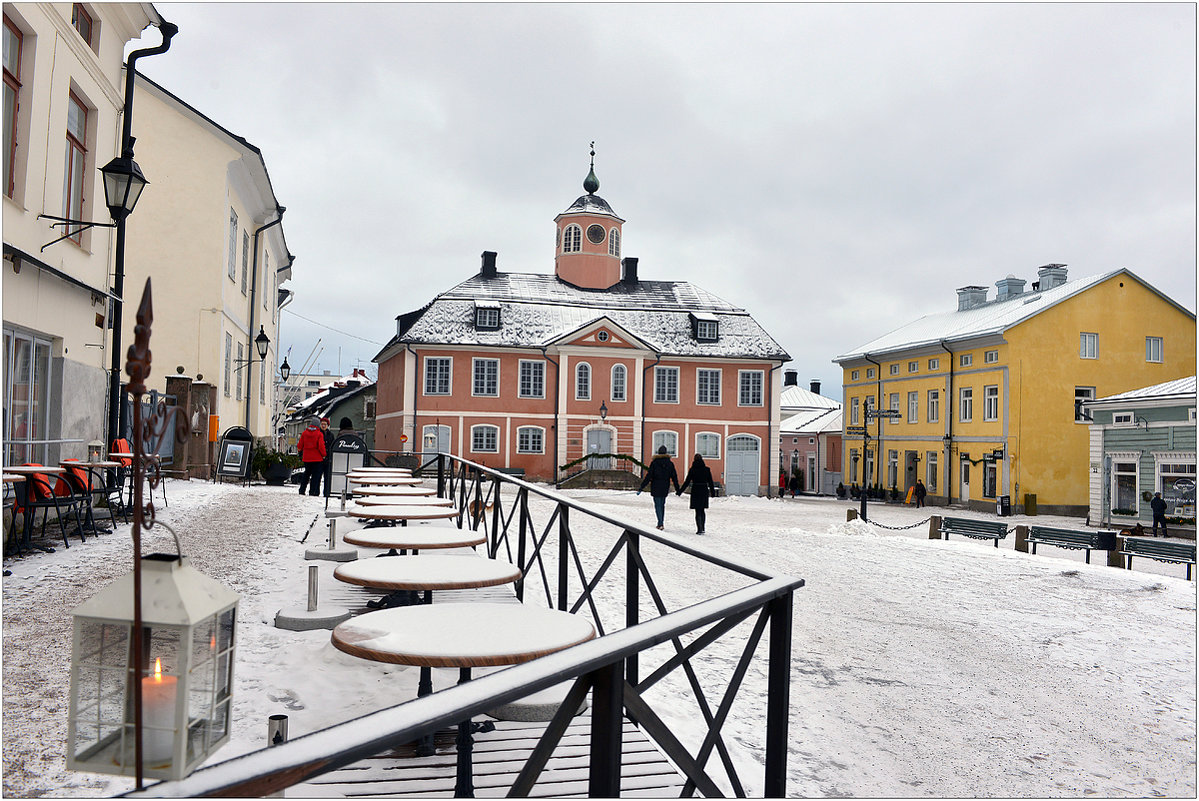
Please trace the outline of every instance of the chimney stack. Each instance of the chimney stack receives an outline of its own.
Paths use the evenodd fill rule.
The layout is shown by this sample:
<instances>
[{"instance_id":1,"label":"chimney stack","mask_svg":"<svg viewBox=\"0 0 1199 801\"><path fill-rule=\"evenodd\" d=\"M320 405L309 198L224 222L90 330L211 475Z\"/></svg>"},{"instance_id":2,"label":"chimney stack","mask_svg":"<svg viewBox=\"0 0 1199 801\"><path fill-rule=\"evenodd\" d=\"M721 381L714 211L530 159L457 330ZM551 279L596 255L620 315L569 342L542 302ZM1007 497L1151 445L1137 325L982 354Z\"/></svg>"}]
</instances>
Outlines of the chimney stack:
<instances>
[{"instance_id":1,"label":"chimney stack","mask_svg":"<svg viewBox=\"0 0 1199 801\"><path fill-rule=\"evenodd\" d=\"M976 286L966 286L957 289L958 299L958 311L970 309L982 305L986 302L986 297L987 291L986 287Z\"/></svg>"},{"instance_id":2,"label":"chimney stack","mask_svg":"<svg viewBox=\"0 0 1199 801\"><path fill-rule=\"evenodd\" d=\"M623 268L623 275L622 282L628 285L636 285L638 282L638 274L637 272L638 258L634 257L627 257L622 259L621 263Z\"/></svg>"},{"instance_id":3,"label":"chimney stack","mask_svg":"<svg viewBox=\"0 0 1199 801\"><path fill-rule=\"evenodd\" d=\"M1039 288L1043 291L1065 284L1067 281L1067 272L1065 264L1048 264L1040 267L1037 272Z\"/></svg>"},{"instance_id":4,"label":"chimney stack","mask_svg":"<svg viewBox=\"0 0 1199 801\"><path fill-rule=\"evenodd\" d=\"M482 261L481 278L488 279L496 277L496 262L497 252L485 251L482 254Z\"/></svg>"},{"instance_id":5,"label":"chimney stack","mask_svg":"<svg viewBox=\"0 0 1199 801\"><path fill-rule=\"evenodd\" d=\"M1005 301L1022 295L1024 291L1025 281L1017 278L1010 273L1006 278L996 282L997 292L996 301Z\"/></svg>"},{"instance_id":6,"label":"chimney stack","mask_svg":"<svg viewBox=\"0 0 1199 801\"><path fill-rule=\"evenodd\" d=\"M798 374L797 370L784 370L784 387L791 386L798 386L797 376Z\"/></svg>"},{"instance_id":7,"label":"chimney stack","mask_svg":"<svg viewBox=\"0 0 1199 801\"><path fill-rule=\"evenodd\" d=\"M810 391L814 394L819 395L821 387L821 382L817 379L810 379Z\"/></svg>"}]
</instances>

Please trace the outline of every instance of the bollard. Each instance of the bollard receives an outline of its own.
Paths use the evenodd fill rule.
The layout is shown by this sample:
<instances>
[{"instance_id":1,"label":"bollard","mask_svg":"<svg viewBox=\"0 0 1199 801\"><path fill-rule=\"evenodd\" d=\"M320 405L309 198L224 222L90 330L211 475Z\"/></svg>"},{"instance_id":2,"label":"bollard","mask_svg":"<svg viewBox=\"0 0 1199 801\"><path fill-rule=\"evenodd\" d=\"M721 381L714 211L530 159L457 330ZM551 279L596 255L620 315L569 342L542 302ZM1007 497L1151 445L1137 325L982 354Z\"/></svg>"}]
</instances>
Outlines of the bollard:
<instances>
[{"instance_id":1,"label":"bollard","mask_svg":"<svg viewBox=\"0 0 1199 801\"><path fill-rule=\"evenodd\" d=\"M337 519L332 517L329 522L328 550L334 550L336 546L336 527Z\"/></svg>"},{"instance_id":2,"label":"bollard","mask_svg":"<svg viewBox=\"0 0 1199 801\"><path fill-rule=\"evenodd\" d=\"M846 510L847 511L846 518L847 522L849 522L858 519L858 513L856 509L851 508Z\"/></svg>"},{"instance_id":3,"label":"bollard","mask_svg":"<svg viewBox=\"0 0 1199 801\"><path fill-rule=\"evenodd\" d=\"M1107 551L1107 565L1111 567L1120 568L1126 568L1125 560L1121 553L1124 548L1124 537L1130 533L1125 530L1121 530L1117 535L1115 539L1115 547L1111 550Z\"/></svg>"},{"instance_id":4,"label":"bollard","mask_svg":"<svg viewBox=\"0 0 1199 801\"><path fill-rule=\"evenodd\" d=\"M346 508L347 494L347 488L343 488L340 497L340 509L344 512Z\"/></svg>"},{"instance_id":5,"label":"bollard","mask_svg":"<svg viewBox=\"0 0 1199 801\"><path fill-rule=\"evenodd\" d=\"M268 732L267 737L268 747L273 747L287 742L288 737L287 733L288 721L288 716L279 714L269 716L268 721ZM272 798L281 798L285 797L285 791L281 790L268 796Z\"/></svg>"},{"instance_id":6,"label":"bollard","mask_svg":"<svg viewBox=\"0 0 1199 801\"><path fill-rule=\"evenodd\" d=\"M317 585L319 569L317 565L310 565L308 579L308 599L307 612L315 612L317 608Z\"/></svg>"},{"instance_id":7,"label":"bollard","mask_svg":"<svg viewBox=\"0 0 1199 801\"><path fill-rule=\"evenodd\" d=\"M930 516L929 525L929 539L941 539L940 527L941 525L941 517L937 515Z\"/></svg>"}]
</instances>

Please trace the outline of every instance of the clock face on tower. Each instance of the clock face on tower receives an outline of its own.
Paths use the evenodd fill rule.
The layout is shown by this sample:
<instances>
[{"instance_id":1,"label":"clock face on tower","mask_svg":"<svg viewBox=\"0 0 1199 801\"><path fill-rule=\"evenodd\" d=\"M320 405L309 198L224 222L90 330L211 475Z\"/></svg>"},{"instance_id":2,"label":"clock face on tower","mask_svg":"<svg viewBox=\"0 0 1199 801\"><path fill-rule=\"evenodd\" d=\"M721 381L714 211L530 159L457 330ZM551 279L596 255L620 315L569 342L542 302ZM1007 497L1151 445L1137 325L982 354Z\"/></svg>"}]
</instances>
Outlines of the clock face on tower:
<instances>
[{"instance_id":1,"label":"clock face on tower","mask_svg":"<svg viewBox=\"0 0 1199 801\"><path fill-rule=\"evenodd\" d=\"M587 228L587 237L591 243L598 244L604 241L605 237L605 229L601 226L597 224L593 224Z\"/></svg>"}]
</instances>

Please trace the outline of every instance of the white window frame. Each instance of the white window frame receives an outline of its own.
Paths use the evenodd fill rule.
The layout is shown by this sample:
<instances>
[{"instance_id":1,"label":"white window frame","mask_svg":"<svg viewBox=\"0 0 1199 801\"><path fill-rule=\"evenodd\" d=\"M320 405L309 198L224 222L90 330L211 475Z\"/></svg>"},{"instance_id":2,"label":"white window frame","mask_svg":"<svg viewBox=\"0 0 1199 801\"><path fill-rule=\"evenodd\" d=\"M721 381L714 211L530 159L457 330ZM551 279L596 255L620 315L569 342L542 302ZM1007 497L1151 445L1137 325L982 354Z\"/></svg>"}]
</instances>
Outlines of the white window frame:
<instances>
[{"instance_id":1,"label":"white window frame","mask_svg":"<svg viewBox=\"0 0 1199 801\"><path fill-rule=\"evenodd\" d=\"M241 281L241 292L244 296L248 294L248 281L250 254L250 238L248 230L242 232L242 258Z\"/></svg>"},{"instance_id":2,"label":"white window frame","mask_svg":"<svg viewBox=\"0 0 1199 801\"><path fill-rule=\"evenodd\" d=\"M1134 424L1135 420L1135 416L1133 412L1114 412L1112 416L1113 425L1118 426L1130 426Z\"/></svg>"},{"instance_id":3,"label":"white window frame","mask_svg":"<svg viewBox=\"0 0 1199 801\"><path fill-rule=\"evenodd\" d=\"M1153 452L1154 466L1154 478L1153 491L1162 493L1164 499L1167 495L1162 484L1164 476L1175 476L1188 477L1193 480L1197 478L1196 469L1196 452L1168 451L1166 452ZM1191 517L1195 516L1195 508L1173 511L1175 515ZM1167 509L1167 514L1171 514L1171 510Z\"/></svg>"},{"instance_id":4,"label":"white window frame","mask_svg":"<svg viewBox=\"0 0 1199 801\"><path fill-rule=\"evenodd\" d=\"M721 392L722 376L722 370L718 368L696 368L696 404L707 406L720 406L722 402Z\"/></svg>"},{"instance_id":5,"label":"white window frame","mask_svg":"<svg viewBox=\"0 0 1199 801\"><path fill-rule=\"evenodd\" d=\"M1098 358L1097 354L1098 346L1098 333L1092 332L1080 332L1079 358L1091 360Z\"/></svg>"},{"instance_id":6,"label":"white window frame","mask_svg":"<svg viewBox=\"0 0 1199 801\"><path fill-rule=\"evenodd\" d=\"M657 366L654 369L654 402L660 404L679 404L679 367Z\"/></svg>"},{"instance_id":7,"label":"white window frame","mask_svg":"<svg viewBox=\"0 0 1199 801\"><path fill-rule=\"evenodd\" d=\"M475 310L475 328L481 330L498 330L500 326L500 309L493 306L478 306Z\"/></svg>"},{"instance_id":8,"label":"white window frame","mask_svg":"<svg viewBox=\"0 0 1199 801\"><path fill-rule=\"evenodd\" d=\"M582 244L583 230L581 226L577 224L569 224L563 229L562 244L562 253L576 253L582 251Z\"/></svg>"},{"instance_id":9,"label":"white window frame","mask_svg":"<svg viewBox=\"0 0 1199 801\"><path fill-rule=\"evenodd\" d=\"M627 399L627 368L622 364L615 364L611 369L611 400L614 402L625 402Z\"/></svg>"},{"instance_id":10,"label":"white window frame","mask_svg":"<svg viewBox=\"0 0 1199 801\"><path fill-rule=\"evenodd\" d=\"M888 450L887 477L887 488L897 488L898 484L898 450Z\"/></svg>"},{"instance_id":11,"label":"white window frame","mask_svg":"<svg viewBox=\"0 0 1199 801\"><path fill-rule=\"evenodd\" d=\"M959 361L959 367L968 367L972 365L973 361L973 354L970 353L960 354Z\"/></svg>"},{"instance_id":12,"label":"white window frame","mask_svg":"<svg viewBox=\"0 0 1199 801\"><path fill-rule=\"evenodd\" d=\"M226 331L225 340L225 360L224 371L223 394L226 397L232 397L232 371L233 367L232 354L232 334Z\"/></svg>"},{"instance_id":13,"label":"white window frame","mask_svg":"<svg viewBox=\"0 0 1199 801\"><path fill-rule=\"evenodd\" d=\"M620 257L620 230L614 227L609 230L609 245L608 252L610 256Z\"/></svg>"},{"instance_id":14,"label":"white window frame","mask_svg":"<svg viewBox=\"0 0 1199 801\"><path fill-rule=\"evenodd\" d=\"M1162 337L1150 336L1146 336L1146 362L1153 363L1162 363L1164 359L1164 340Z\"/></svg>"},{"instance_id":15,"label":"white window frame","mask_svg":"<svg viewBox=\"0 0 1199 801\"><path fill-rule=\"evenodd\" d=\"M425 356L422 385L422 395L427 396L439 396L443 397L452 395L453 367L453 358L446 356ZM445 367L444 382L445 390L441 391L442 378L441 371L443 366ZM438 364L436 376L431 373L431 367L434 362ZM430 391L430 379L434 381L433 391Z\"/></svg>"},{"instance_id":16,"label":"white window frame","mask_svg":"<svg viewBox=\"0 0 1199 801\"><path fill-rule=\"evenodd\" d=\"M517 453L524 454L544 454L545 432L544 427L534 426L520 426L517 430ZM534 448L532 442L532 437L535 432L536 438L536 447Z\"/></svg>"},{"instance_id":17,"label":"white window frame","mask_svg":"<svg viewBox=\"0 0 1199 801\"><path fill-rule=\"evenodd\" d=\"M1089 422L1082 404L1078 401L1087 401L1094 400L1096 396L1096 388L1092 386L1075 386L1074 397L1075 401L1074 422L1084 424Z\"/></svg>"},{"instance_id":18,"label":"white window frame","mask_svg":"<svg viewBox=\"0 0 1199 801\"><path fill-rule=\"evenodd\" d=\"M850 399L850 425L856 426L860 425L860 400L857 396Z\"/></svg>"},{"instance_id":19,"label":"white window frame","mask_svg":"<svg viewBox=\"0 0 1199 801\"><path fill-rule=\"evenodd\" d=\"M998 349L984 351L984 363L989 364L998 363L999 359Z\"/></svg>"},{"instance_id":20,"label":"white window frame","mask_svg":"<svg viewBox=\"0 0 1199 801\"><path fill-rule=\"evenodd\" d=\"M1134 481L1134 489L1133 494L1135 514L1139 516L1140 508L1140 464L1141 454L1138 450L1133 452L1111 452L1106 454L1111 460L1111 468L1109 490L1109 511L1113 511L1118 508L1122 508L1117 505L1117 488L1119 476L1133 475ZM1132 472L1122 472L1118 470L1118 464L1133 464Z\"/></svg>"},{"instance_id":21,"label":"white window frame","mask_svg":"<svg viewBox=\"0 0 1199 801\"><path fill-rule=\"evenodd\" d=\"M926 401L927 407L927 423L939 423L940 389L931 389L927 391Z\"/></svg>"},{"instance_id":22,"label":"white window frame","mask_svg":"<svg viewBox=\"0 0 1199 801\"><path fill-rule=\"evenodd\" d=\"M966 423L972 422L973 398L973 387L961 387L959 390L959 422Z\"/></svg>"},{"instance_id":23,"label":"white window frame","mask_svg":"<svg viewBox=\"0 0 1199 801\"><path fill-rule=\"evenodd\" d=\"M738 407L761 407L765 405L764 390L764 370L738 370ZM757 395L756 401L753 397Z\"/></svg>"},{"instance_id":24,"label":"white window frame","mask_svg":"<svg viewBox=\"0 0 1199 801\"><path fill-rule=\"evenodd\" d=\"M678 432L671 430L659 430L652 433L652 458L657 456L659 448L663 445L666 445L668 455L673 458L677 458L678 454Z\"/></svg>"},{"instance_id":25,"label":"white window frame","mask_svg":"<svg viewBox=\"0 0 1199 801\"><path fill-rule=\"evenodd\" d=\"M926 451L926 475L925 480L927 493L935 493L937 490L938 464L939 459L937 451Z\"/></svg>"},{"instance_id":26,"label":"white window frame","mask_svg":"<svg viewBox=\"0 0 1199 801\"><path fill-rule=\"evenodd\" d=\"M236 282L236 269L237 259L236 259L238 231L238 216L234 208L230 207L229 231L228 254L228 268L227 273L230 280Z\"/></svg>"},{"instance_id":27,"label":"white window frame","mask_svg":"<svg viewBox=\"0 0 1199 801\"><path fill-rule=\"evenodd\" d=\"M487 357L472 357L472 384L471 391L472 397L499 397L499 359ZM483 391L480 391L480 384L481 380L483 384ZM487 391L490 384L494 391ZM491 375L487 375L487 370L491 370Z\"/></svg>"},{"instance_id":28,"label":"white window frame","mask_svg":"<svg viewBox=\"0 0 1199 801\"><path fill-rule=\"evenodd\" d=\"M696 320L696 340L702 342L716 342L719 338L719 323L715 320Z\"/></svg>"},{"instance_id":29,"label":"white window frame","mask_svg":"<svg viewBox=\"0 0 1199 801\"><path fill-rule=\"evenodd\" d=\"M930 358L928 361L928 367L929 371L935 371L939 369L939 358Z\"/></svg>"},{"instance_id":30,"label":"white window frame","mask_svg":"<svg viewBox=\"0 0 1199 801\"><path fill-rule=\"evenodd\" d=\"M244 358L244 349L243 342L236 342L236 351L237 355L235 371L235 400L242 401L243 393L243 369L247 363Z\"/></svg>"},{"instance_id":31,"label":"white window frame","mask_svg":"<svg viewBox=\"0 0 1199 801\"><path fill-rule=\"evenodd\" d=\"M851 370L851 380L856 381L860 379L860 370Z\"/></svg>"},{"instance_id":32,"label":"white window frame","mask_svg":"<svg viewBox=\"0 0 1199 801\"><path fill-rule=\"evenodd\" d=\"M545 399L545 362L541 360L529 360L521 359L518 365L518 397L530 399Z\"/></svg>"},{"instance_id":33,"label":"white window frame","mask_svg":"<svg viewBox=\"0 0 1199 801\"><path fill-rule=\"evenodd\" d=\"M998 385L987 385L983 387L983 421L998 421L999 417L999 389Z\"/></svg>"},{"instance_id":34,"label":"white window frame","mask_svg":"<svg viewBox=\"0 0 1199 801\"><path fill-rule=\"evenodd\" d=\"M918 401L919 395L918 391L910 391L907 393L908 405L907 423L912 424L917 423L919 418L918 411Z\"/></svg>"},{"instance_id":35,"label":"white window frame","mask_svg":"<svg viewBox=\"0 0 1199 801\"><path fill-rule=\"evenodd\" d=\"M867 368L866 373L866 379L874 378L875 371L873 367L871 368Z\"/></svg>"},{"instance_id":36,"label":"white window frame","mask_svg":"<svg viewBox=\"0 0 1199 801\"><path fill-rule=\"evenodd\" d=\"M983 469L982 498L993 499L998 495L998 485L999 471L997 462L988 460L983 462Z\"/></svg>"},{"instance_id":37,"label":"white window frame","mask_svg":"<svg viewBox=\"0 0 1199 801\"><path fill-rule=\"evenodd\" d=\"M892 363L889 367L889 371L891 375L898 375L900 371L900 367L899 363Z\"/></svg>"},{"instance_id":38,"label":"white window frame","mask_svg":"<svg viewBox=\"0 0 1199 801\"><path fill-rule=\"evenodd\" d=\"M499 453L499 430L498 426L491 424L476 424L471 426L471 453ZM488 448L486 439L490 431L490 437L494 438L493 447Z\"/></svg>"},{"instance_id":39,"label":"white window frame","mask_svg":"<svg viewBox=\"0 0 1199 801\"><path fill-rule=\"evenodd\" d=\"M721 447L721 435L717 432L702 431L695 434L695 453L706 459L720 459Z\"/></svg>"},{"instance_id":40,"label":"white window frame","mask_svg":"<svg viewBox=\"0 0 1199 801\"><path fill-rule=\"evenodd\" d=\"M49 445L36 442L48 438L50 421L61 408L61 402L55 400L52 381L53 363L53 343L50 339L22 329L4 327L5 367L3 405L3 426L4 460L8 464L30 462L47 464ZM25 361L20 361L17 356L18 343L23 343Z\"/></svg>"},{"instance_id":41,"label":"white window frame","mask_svg":"<svg viewBox=\"0 0 1199 801\"><path fill-rule=\"evenodd\" d=\"M575 372L575 400L585 401L591 399L591 375L592 373L590 364L586 362L581 362L576 365Z\"/></svg>"},{"instance_id":42,"label":"white window frame","mask_svg":"<svg viewBox=\"0 0 1199 801\"><path fill-rule=\"evenodd\" d=\"M908 373L915 373L919 371L919 360L913 360L908 362Z\"/></svg>"}]
</instances>

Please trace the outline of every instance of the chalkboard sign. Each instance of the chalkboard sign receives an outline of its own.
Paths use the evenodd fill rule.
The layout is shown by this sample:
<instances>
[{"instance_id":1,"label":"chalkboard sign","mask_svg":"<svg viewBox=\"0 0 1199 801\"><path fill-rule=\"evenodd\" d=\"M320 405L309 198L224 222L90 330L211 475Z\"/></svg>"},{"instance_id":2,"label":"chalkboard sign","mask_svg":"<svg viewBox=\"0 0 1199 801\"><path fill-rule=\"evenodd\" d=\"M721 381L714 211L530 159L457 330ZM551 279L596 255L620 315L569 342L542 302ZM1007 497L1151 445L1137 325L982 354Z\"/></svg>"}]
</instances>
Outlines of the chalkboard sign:
<instances>
[{"instance_id":1,"label":"chalkboard sign","mask_svg":"<svg viewBox=\"0 0 1199 801\"><path fill-rule=\"evenodd\" d=\"M247 482L252 460L253 437L249 430L240 426L236 426L227 430L222 436L219 444L216 474L219 478L232 478Z\"/></svg>"},{"instance_id":2,"label":"chalkboard sign","mask_svg":"<svg viewBox=\"0 0 1199 801\"><path fill-rule=\"evenodd\" d=\"M347 486L346 479L347 474L356 468L364 466L369 459L369 451L365 443L358 435L351 433L342 433L334 440L331 450L331 479L326 485L327 489L326 495L340 496Z\"/></svg>"}]
</instances>

